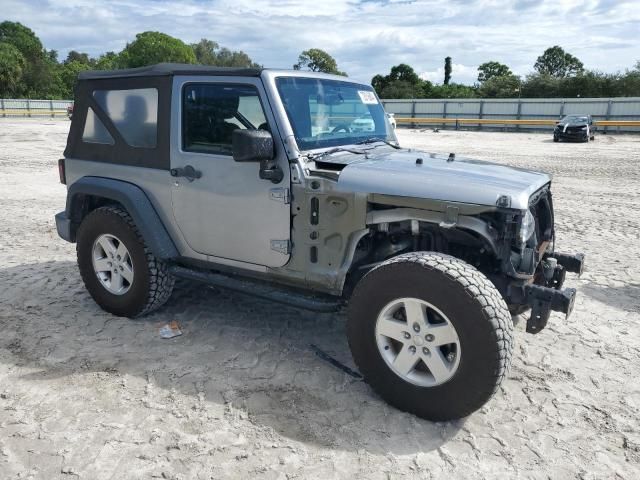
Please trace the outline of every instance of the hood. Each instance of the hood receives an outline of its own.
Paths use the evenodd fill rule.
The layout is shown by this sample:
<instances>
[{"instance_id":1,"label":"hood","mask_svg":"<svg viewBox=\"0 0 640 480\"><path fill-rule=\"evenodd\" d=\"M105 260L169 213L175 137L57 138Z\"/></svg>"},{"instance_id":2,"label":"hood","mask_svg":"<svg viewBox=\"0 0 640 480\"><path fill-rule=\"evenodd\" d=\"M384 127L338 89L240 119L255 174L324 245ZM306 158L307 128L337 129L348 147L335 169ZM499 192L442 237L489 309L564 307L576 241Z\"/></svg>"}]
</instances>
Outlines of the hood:
<instances>
[{"instance_id":1,"label":"hood","mask_svg":"<svg viewBox=\"0 0 640 480\"><path fill-rule=\"evenodd\" d=\"M578 117L570 117L564 119L557 122L556 127L562 128L571 126L572 127L583 127L588 125L588 120L585 120Z\"/></svg>"},{"instance_id":2,"label":"hood","mask_svg":"<svg viewBox=\"0 0 640 480\"><path fill-rule=\"evenodd\" d=\"M377 151L370 151L366 160L363 155L342 152L323 158L321 162L344 166L338 179L338 190L371 193L438 200L490 206L496 206L498 198L505 195L511 197L511 208L523 210L528 208L529 196L551 181L550 176L543 173L471 159L456 157L454 161L448 161L448 157L414 150L389 150L378 147ZM422 164L415 163L418 158L422 158Z\"/></svg>"}]
</instances>

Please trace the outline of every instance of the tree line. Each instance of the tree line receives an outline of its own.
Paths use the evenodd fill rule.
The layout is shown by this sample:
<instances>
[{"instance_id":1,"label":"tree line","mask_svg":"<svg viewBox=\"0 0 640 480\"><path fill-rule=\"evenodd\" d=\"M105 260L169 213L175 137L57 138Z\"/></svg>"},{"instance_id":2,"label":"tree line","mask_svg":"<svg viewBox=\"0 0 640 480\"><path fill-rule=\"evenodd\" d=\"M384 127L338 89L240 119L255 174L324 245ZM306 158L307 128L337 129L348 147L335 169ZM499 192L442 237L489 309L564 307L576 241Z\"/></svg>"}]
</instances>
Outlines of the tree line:
<instances>
[{"instance_id":1,"label":"tree line","mask_svg":"<svg viewBox=\"0 0 640 480\"><path fill-rule=\"evenodd\" d=\"M381 98L435 98L515 98L519 97L534 98L609 97L640 96L640 60L634 67L623 72L607 73L585 69L582 62L559 46L554 46L547 49L536 59L533 72L523 77L514 74L508 66L496 61L485 62L478 67L477 82L471 86L450 82L453 74L451 57L445 57L444 78L442 84L435 84L420 77L411 66L404 64L393 66L388 75L377 75L373 77L372 84Z\"/></svg>"},{"instance_id":2,"label":"tree line","mask_svg":"<svg viewBox=\"0 0 640 480\"><path fill-rule=\"evenodd\" d=\"M0 98L23 98L66 99L73 98L73 88L79 72L86 70L108 70L139 67L165 62L244 68L261 67L244 52L232 50L208 39L202 39L197 43L189 44L163 33L150 31L140 33L119 52L110 51L96 57L91 57L86 53L73 50L61 61L58 57L58 51L47 50L32 30L20 23L5 21L0 24ZM302 52L293 68L332 73L346 76L345 72L339 71L335 59L321 49L310 49Z\"/></svg>"},{"instance_id":3,"label":"tree line","mask_svg":"<svg viewBox=\"0 0 640 480\"><path fill-rule=\"evenodd\" d=\"M41 98L46 99L73 98L73 88L79 72L85 70L106 70L139 67L164 62L210 65L232 67L259 67L244 51L235 51L220 45L213 40L203 39L197 43L189 44L163 33L149 31L137 34L134 40L126 45L122 51L118 52L111 51L94 58L85 53L71 50L65 59L59 60L57 51L45 49L42 43L32 30L19 23L5 21L0 24L0 98Z\"/></svg>"},{"instance_id":4,"label":"tree line","mask_svg":"<svg viewBox=\"0 0 640 480\"><path fill-rule=\"evenodd\" d=\"M110 51L96 57L72 49L63 60L58 59L58 51L46 49L32 30L20 23L5 21L0 24L0 98L41 98L46 99L73 98L73 88L79 72L85 70L106 70L137 67L167 62L234 67L261 67L244 52L232 50L208 39L201 39L198 43L189 44L163 33L150 31L140 33L119 52ZM581 61L557 45L546 50L536 61L533 72L523 78L514 74L508 66L496 61L489 61L479 66L477 82L471 86L453 82L454 71L451 56L445 58L443 83L439 84L422 79L411 66L404 64L393 66L388 75L375 75L371 81L380 98L497 98L528 97L539 98L640 96L640 60L632 69L612 74L587 70ZM347 76L346 72L340 70L335 59L329 53L317 48L302 51L292 68Z\"/></svg>"}]
</instances>

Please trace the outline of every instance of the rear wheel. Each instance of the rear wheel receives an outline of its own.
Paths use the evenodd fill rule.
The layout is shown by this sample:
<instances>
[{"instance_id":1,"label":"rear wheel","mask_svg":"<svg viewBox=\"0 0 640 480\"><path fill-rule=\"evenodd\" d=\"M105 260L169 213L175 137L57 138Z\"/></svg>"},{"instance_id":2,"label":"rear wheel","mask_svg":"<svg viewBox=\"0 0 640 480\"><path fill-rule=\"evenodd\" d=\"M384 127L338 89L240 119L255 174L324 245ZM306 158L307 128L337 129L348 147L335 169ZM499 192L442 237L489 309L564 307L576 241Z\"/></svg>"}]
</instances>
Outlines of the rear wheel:
<instances>
[{"instance_id":1,"label":"rear wheel","mask_svg":"<svg viewBox=\"0 0 640 480\"><path fill-rule=\"evenodd\" d=\"M171 294L174 283L173 277L169 274L167 265L155 257L148 248L130 216L124 209L114 206L105 206L92 211L82 222L77 233L77 257L80 273L87 289L92 297L103 310L119 316L136 317L151 312L164 304Z\"/></svg>"},{"instance_id":2,"label":"rear wheel","mask_svg":"<svg viewBox=\"0 0 640 480\"><path fill-rule=\"evenodd\" d=\"M555 142L559 142L559 137L556 135L554 135L553 140Z\"/></svg>"},{"instance_id":3,"label":"rear wheel","mask_svg":"<svg viewBox=\"0 0 640 480\"><path fill-rule=\"evenodd\" d=\"M355 361L369 384L390 404L424 418L437 421L461 418L475 411L488 401L503 379L510 364L512 351L512 321L506 304L491 282L475 268L455 258L438 253L418 252L397 256L372 270L357 284L349 303L348 316L348 339Z\"/></svg>"}]
</instances>

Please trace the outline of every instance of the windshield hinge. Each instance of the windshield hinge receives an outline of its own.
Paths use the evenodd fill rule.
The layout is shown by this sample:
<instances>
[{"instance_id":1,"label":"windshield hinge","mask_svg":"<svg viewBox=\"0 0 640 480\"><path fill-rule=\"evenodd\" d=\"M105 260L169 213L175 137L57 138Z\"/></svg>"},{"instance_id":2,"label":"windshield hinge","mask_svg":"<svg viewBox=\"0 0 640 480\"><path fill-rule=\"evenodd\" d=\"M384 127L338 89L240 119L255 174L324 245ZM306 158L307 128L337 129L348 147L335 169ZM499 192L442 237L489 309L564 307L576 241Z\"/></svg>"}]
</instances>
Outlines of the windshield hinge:
<instances>
[{"instance_id":1,"label":"windshield hinge","mask_svg":"<svg viewBox=\"0 0 640 480\"><path fill-rule=\"evenodd\" d=\"M291 199L290 192L289 188L274 188L270 190L269 194L271 200L279 201L285 204L289 204Z\"/></svg>"},{"instance_id":2,"label":"windshield hinge","mask_svg":"<svg viewBox=\"0 0 640 480\"><path fill-rule=\"evenodd\" d=\"M270 243L271 250L287 255L291 253L291 242L288 240L271 240Z\"/></svg>"}]
</instances>

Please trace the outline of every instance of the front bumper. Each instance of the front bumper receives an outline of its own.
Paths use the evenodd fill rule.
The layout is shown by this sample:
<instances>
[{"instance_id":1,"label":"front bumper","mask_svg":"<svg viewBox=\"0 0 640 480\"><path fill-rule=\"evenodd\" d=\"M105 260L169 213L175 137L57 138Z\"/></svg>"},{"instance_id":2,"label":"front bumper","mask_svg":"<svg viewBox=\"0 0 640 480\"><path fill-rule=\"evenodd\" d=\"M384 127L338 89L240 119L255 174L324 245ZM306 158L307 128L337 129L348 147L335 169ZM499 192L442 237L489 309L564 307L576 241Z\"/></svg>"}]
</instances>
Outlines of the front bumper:
<instances>
[{"instance_id":1,"label":"front bumper","mask_svg":"<svg viewBox=\"0 0 640 480\"><path fill-rule=\"evenodd\" d=\"M72 227L71 220L67 216L65 210L55 215L56 226L58 234L61 238L69 242L75 242L75 236Z\"/></svg>"},{"instance_id":2,"label":"front bumper","mask_svg":"<svg viewBox=\"0 0 640 480\"><path fill-rule=\"evenodd\" d=\"M525 304L531 307L531 316L527 321L526 332L536 334L545 327L552 311L557 311L565 314L567 319L572 312L576 297L576 290L572 288L562 288L566 273L577 273L579 277L584 269L585 254L577 254L573 255L556 253L552 255L548 255L542 260L548 265L555 265L550 272L545 272L546 285L529 284L525 286Z\"/></svg>"},{"instance_id":3,"label":"front bumper","mask_svg":"<svg viewBox=\"0 0 640 480\"><path fill-rule=\"evenodd\" d=\"M568 132L557 131L553 133L558 139L565 140L586 140L588 137L588 131Z\"/></svg>"}]
</instances>

